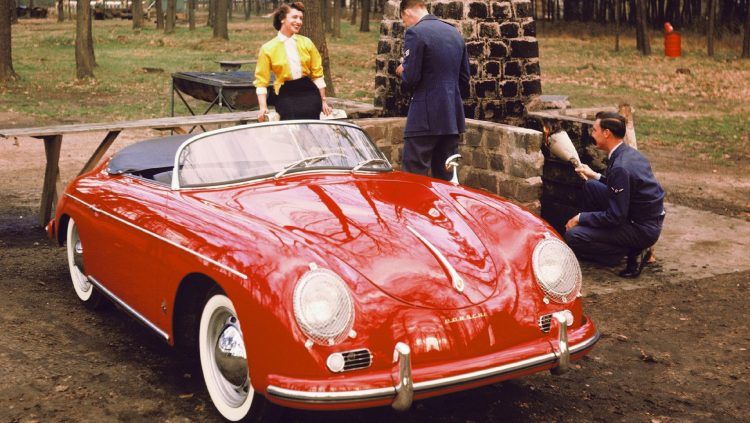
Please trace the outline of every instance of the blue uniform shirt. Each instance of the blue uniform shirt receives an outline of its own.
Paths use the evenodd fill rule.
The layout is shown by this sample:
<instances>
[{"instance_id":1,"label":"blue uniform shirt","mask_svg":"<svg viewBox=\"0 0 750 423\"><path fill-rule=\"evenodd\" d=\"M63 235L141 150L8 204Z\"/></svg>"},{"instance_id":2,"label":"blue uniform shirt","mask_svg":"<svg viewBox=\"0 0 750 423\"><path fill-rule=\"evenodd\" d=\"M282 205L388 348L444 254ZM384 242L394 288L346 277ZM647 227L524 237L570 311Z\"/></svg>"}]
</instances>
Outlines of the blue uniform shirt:
<instances>
[{"instance_id":1,"label":"blue uniform shirt","mask_svg":"<svg viewBox=\"0 0 750 423\"><path fill-rule=\"evenodd\" d=\"M607 210L590 212L581 212L578 224L591 227L615 227L631 222L642 222L659 216L664 213L663 201L664 197L664 191L654 176L648 160L638 151L623 143L612 152L606 174L599 179L610 190Z\"/></svg>"},{"instance_id":2,"label":"blue uniform shirt","mask_svg":"<svg viewBox=\"0 0 750 423\"><path fill-rule=\"evenodd\" d=\"M465 131L465 116L461 97L468 95L469 68L468 57L464 41L457 29L431 15L426 15L416 24L405 31L404 58L402 80L407 88L413 90L405 130L405 136L444 135L458 134Z\"/></svg>"}]
</instances>

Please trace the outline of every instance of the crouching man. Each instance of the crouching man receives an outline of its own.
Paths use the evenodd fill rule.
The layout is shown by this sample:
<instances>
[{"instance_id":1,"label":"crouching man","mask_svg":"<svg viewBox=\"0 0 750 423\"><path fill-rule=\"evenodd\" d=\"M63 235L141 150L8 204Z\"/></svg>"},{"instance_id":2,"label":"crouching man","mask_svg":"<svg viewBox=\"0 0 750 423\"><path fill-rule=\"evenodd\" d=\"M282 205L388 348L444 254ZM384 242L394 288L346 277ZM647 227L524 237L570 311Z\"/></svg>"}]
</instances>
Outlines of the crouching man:
<instances>
[{"instance_id":1,"label":"crouching man","mask_svg":"<svg viewBox=\"0 0 750 423\"><path fill-rule=\"evenodd\" d=\"M597 147L607 153L609 158L606 175L601 175L585 164L575 170L586 179L584 189L587 203L583 212L572 217L566 224L565 240L579 258L593 261L609 266L615 266L626 254L628 258L626 268L620 272L620 277L637 278L651 256L650 247L655 244L660 235L665 213L663 205L664 191L654 176L649 162L640 152L623 143L626 129L626 119L617 113L599 112L591 132Z\"/></svg>"}]
</instances>

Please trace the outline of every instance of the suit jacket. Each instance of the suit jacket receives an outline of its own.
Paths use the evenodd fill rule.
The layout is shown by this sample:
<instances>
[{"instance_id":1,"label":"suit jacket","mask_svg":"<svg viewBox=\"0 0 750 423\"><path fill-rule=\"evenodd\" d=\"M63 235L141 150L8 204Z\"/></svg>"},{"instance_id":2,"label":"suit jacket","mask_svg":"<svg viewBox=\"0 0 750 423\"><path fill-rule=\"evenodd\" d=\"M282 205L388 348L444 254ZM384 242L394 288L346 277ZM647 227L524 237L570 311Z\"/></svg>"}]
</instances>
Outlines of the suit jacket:
<instances>
[{"instance_id":1,"label":"suit jacket","mask_svg":"<svg viewBox=\"0 0 750 423\"><path fill-rule=\"evenodd\" d=\"M605 176L601 177L600 182L606 184L609 189L610 196L607 209L602 211L582 212L579 218L579 224L592 227L615 227L631 222L642 222L659 216L664 213L663 202L665 192L654 177L649 161L638 151L623 143L611 155Z\"/></svg>"},{"instance_id":2,"label":"suit jacket","mask_svg":"<svg viewBox=\"0 0 750 423\"><path fill-rule=\"evenodd\" d=\"M402 80L407 89L413 90L405 130L405 136L438 135L447 135L463 133L465 129L465 119L462 98L468 96L469 67L467 51L464 41L457 29L431 15L427 15L405 32L404 58Z\"/></svg>"}]
</instances>

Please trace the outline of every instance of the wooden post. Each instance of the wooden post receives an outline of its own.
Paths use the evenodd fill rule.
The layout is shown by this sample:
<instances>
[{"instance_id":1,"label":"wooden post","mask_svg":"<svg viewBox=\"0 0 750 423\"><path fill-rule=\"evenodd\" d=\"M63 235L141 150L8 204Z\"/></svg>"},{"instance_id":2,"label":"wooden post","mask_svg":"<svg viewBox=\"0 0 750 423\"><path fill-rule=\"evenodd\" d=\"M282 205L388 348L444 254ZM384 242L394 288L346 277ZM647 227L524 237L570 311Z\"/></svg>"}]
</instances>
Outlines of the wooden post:
<instances>
[{"instance_id":1,"label":"wooden post","mask_svg":"<svg viewBox=\"0 0 750 423\"><path fill-rule=\"evenodd\" d=\"M42 227L46 226L52 216L52 212L57 195L57 191L61 185L59 169L59 160L62 141L62 135L48 136L43 138L45 147L46 163L45 175L41 200L39 222Z\"/></svg>"},{"instance_id":2,"label":"wooden post","mask_svg":"<svg viewBox=\"0 0 750 423\"><path fill-rule=\"evenodd\" d=\"M120 133L120 131L112 131L108 132L104 139L100 144L84 166L78 175L81 175L89 171L95 167L112 144Z\"/></svg>"},{"instance_id":3,"label":"wooden post","mask_svg":"<svg viewBox=\"0 0 750 423\"><path fill-rule=\"evenodd\" d=\"M637 144L636 136L634 126L633 112L633 108L627 103L623 103L618 106L618 113L626 118L626 133L624 139L625 144L628 145L637 150L638 149Z\"/></svg>"}]
</instances>

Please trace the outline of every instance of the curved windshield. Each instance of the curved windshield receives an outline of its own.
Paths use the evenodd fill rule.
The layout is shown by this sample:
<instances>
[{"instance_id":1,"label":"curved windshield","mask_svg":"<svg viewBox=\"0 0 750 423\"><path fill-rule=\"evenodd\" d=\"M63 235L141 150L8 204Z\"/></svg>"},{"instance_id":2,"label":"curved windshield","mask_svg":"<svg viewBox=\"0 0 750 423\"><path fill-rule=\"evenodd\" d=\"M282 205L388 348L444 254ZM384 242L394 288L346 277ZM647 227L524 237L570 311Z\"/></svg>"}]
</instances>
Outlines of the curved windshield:
<instances>
[{"instance_id":1,"label":"curved windshield","mask_svg":"<svg viewBox=\"0 0 750 423\"><path fill-rule=\"evenodd\" d=\"M189 142L180 152L177 164L179 171L178 178L180 187L192 187L220 185L267 177L279 177L296 172L313 169L390 170L391 166L369 139L363 130L354 126L324 122L318 123L309 122L305 123L284 123L268 125L239 127L235 129L223 130Z\"/></svg>"}]
</instances>

